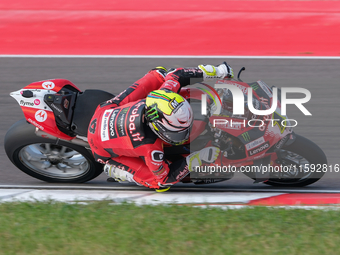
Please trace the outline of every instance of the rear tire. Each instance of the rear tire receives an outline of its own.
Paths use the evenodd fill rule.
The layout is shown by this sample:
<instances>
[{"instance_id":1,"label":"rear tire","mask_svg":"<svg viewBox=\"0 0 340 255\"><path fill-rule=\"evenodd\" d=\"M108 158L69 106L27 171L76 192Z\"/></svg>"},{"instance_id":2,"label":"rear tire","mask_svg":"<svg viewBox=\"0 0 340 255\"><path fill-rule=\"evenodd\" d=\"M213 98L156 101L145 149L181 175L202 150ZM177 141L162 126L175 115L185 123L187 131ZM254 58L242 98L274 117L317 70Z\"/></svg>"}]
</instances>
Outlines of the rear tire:
<instances>
[{"instance_id":1,"label":"rear tire","mask_svg":"<svg viewBox=\"0 0 340 255\"><path fill-rule=\"evenodd\" d=\"M27 122L24 118L13 125L6 134L4 142L5 150L8 157L15 166L25 173L33 177L47 182L56 183L81 183L89 181L95 178L102 173L103 165L96 162L95 161L90 151L81 146L58 140L54 140L40 137L35 134L35 127Z\"/></svg>"},{"instance_id":2,"label":"rear tire","mask_svg":"<svg viewBox=\"0 0 340 255\"><path fill-rule=\"evenodd\" d=\"M311 164L316 166L326 164L327 166L327 159L324 153L320 147L311 141L299 135L296 135L296 140L291 144L283 148L281 153L286 154L286 158L283 158L283 165L287 165L296 160L297 165L302 165L309 164L309 169ZM303 171L304 168L301 168L293 174L293 177L285 178L271 178L264 183L269 185L283 187L301 187L309 185L317 181L326 173L322 171L322 167L320 172L314 171ZM301 162L297 162L299 158Z\"/></svg>"}]
</instances>

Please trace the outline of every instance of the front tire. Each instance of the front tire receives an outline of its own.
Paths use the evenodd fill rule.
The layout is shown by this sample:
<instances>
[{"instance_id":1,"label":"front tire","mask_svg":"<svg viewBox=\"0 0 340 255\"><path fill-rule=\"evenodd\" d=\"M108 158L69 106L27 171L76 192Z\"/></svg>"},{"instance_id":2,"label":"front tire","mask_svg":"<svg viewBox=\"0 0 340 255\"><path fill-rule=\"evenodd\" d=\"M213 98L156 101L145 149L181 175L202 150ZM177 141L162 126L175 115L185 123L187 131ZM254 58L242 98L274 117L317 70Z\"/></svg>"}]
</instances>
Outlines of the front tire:
<instances>
[{"instance_id":1,"label":"front tire","mask_svg":"<svg viewBox=\"0 0 340 255\"><path fill-rule=\"evenodd\" d=\"M283 148L280 153L284 156L281 163L283 166L288 165L294 164L297 166L296 170L289 173L278 173L282 176L273 177L264 183L269 185L283 187L301 187L309 185L319 180L325 173L322 168L318 166L327 165L327 159L324 153L319 146L314 143L306 138L296 134L296 140L291 144ZM315 165L316 169L312 170Z\"/></svg>"},{"instance_id":2,"label":"front tire","mask_svg":"<svg viewBox=\"0 0 340 255\"><path fill-rule=\"evenodd\" d=\"M102 173L103 166L95 161L91 153L84 147L70 143L58 140L54 140L40 137L35 134L35 127L27 122L24 118L13 125L6 134L4 142L5 150L8 157L14 165L27 174L33 177L47 182L56 183L81 183L89 181L95 178Z\"/></svg>"}]
</instances>

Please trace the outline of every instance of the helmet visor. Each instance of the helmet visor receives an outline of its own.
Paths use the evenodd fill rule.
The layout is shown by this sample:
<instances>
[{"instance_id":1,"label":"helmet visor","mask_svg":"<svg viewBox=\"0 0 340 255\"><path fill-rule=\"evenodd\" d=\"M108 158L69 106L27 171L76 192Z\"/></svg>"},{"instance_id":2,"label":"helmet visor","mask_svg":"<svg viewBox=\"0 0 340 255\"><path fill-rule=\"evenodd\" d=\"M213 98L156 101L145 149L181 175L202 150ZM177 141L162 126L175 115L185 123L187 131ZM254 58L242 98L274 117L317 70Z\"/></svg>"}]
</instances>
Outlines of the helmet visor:
<instances>
[{"instance_id":1,"label":"helmet visor","mask_svg":"<svg viewBox=\"0 0 340 255\"><path fill-rule=\"evenodd\" d=\"M161 124L157 122L153 122L152 125L154 128L159 137L166 142L170 144L177 145L183 144L184 143L189 140L191 126L179 131L170 131L165 129Z\"/></svg>"}]
</instances>

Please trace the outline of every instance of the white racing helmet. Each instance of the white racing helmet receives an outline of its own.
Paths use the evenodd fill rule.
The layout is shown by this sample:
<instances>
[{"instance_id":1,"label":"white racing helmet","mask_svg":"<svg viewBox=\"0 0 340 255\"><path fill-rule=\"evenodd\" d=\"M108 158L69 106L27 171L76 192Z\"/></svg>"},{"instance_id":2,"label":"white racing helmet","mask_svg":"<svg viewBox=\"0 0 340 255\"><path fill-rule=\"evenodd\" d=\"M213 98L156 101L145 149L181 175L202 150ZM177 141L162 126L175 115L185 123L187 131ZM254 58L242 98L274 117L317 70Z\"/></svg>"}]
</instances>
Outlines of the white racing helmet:
<instances>
[{"instance_id":1,"label":"white racing helmet","mask_svg":"<svg viewBox=\"0 0 340 255\"><path fill-rule=\"evenodd\" d=\"M187 100L178 94L173 92L169 90L156 90L148 94L146 98L146 109L145 116L149 126L162 140L170 144L175 145L180 145L184 143L189 140L189 136L191 127L193 122L193 112L191 107Z\"/></svg>"}]
</instances>

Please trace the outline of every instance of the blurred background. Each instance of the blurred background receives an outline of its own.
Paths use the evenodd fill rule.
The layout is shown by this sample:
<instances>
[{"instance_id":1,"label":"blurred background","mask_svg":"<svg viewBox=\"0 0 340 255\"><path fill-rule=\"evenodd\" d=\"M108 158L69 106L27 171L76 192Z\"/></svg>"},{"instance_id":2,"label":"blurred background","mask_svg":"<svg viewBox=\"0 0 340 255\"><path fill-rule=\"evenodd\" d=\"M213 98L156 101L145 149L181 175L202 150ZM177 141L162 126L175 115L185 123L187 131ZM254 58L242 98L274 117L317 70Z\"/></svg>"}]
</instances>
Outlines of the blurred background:
<instances>
[{"instance_id":1,"label":"blurred background","mask_svg":"<svg viewBox=\"0 0 340 255\"><path fill-rule=\"evenodd\" d=\"M208 55L235 55L312 56L340 56L339 44L340 2L336 1L235 1L213 0L208 2L201 0L179 0L165 1L143 0L139 1L107 0L87 1L73 0L46 1L42 0L1 0L0 5L0 54L36 54L101 55L193 55L197 56Z\"/></svg>"}]
</instances>

